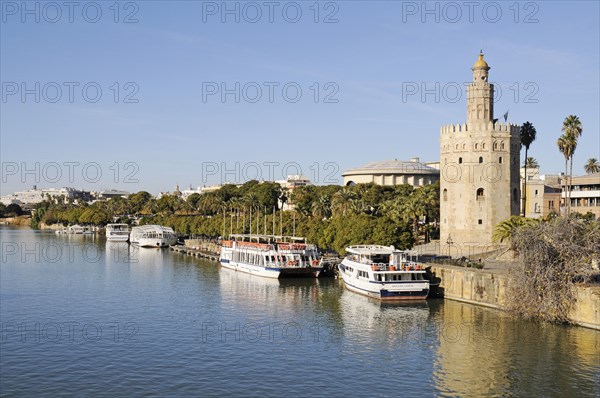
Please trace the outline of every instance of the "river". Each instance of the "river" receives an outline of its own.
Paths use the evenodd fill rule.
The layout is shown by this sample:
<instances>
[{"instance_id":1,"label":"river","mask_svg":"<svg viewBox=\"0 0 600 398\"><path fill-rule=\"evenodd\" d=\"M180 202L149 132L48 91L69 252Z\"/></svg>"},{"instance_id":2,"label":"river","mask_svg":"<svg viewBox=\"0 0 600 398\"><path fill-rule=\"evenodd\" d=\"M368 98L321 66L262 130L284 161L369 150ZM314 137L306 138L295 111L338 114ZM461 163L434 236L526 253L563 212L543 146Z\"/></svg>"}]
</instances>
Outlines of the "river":
<instances>
[{"instance_id":1,"label":"river","mask_svg":"<svg viewBox=\"0 0 600 398\"><path fill-rule=\"evenodd\" d=\"M1 226L0 311L0 396L258 396L262 397L301 396L491 396L598 397L600 393L600 332L579 327L520 320L496 310L442 299L412 304L384 305L343 289L341 283L333 278L272 280L224 269L215 263L164 250L140 249L126 244L106 242L103 237L55 235L51 232Z\"/></svg>"}]
</instances>

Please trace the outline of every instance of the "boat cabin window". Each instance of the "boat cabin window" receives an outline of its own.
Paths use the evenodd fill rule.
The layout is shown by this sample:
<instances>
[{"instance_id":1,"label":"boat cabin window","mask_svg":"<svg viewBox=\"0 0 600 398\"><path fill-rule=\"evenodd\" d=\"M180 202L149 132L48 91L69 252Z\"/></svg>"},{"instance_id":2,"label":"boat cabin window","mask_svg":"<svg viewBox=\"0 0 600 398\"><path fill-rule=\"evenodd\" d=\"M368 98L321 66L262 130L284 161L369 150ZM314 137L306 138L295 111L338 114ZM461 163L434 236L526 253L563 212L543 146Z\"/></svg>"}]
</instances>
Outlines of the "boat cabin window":
<instances>
[{"instance_id":1,"label":"boat cabin window","mask_svg":"<svg viewBox=\"0 0 600 398\"><path fill-rule=\"evenodd\" d=\"M371 262L374 263L389 263L389 254L376 254L371 256Z\"/></svg>"}]
</instances>

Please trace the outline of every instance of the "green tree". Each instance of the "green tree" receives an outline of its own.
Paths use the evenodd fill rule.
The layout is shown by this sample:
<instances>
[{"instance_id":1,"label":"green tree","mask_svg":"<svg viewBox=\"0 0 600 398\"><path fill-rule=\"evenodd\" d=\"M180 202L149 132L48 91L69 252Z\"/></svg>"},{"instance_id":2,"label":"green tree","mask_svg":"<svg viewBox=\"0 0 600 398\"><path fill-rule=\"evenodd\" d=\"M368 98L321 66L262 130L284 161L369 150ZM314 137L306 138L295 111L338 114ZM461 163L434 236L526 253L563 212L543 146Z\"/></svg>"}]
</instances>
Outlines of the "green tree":
<instances>
[{"instance_id":1,"label":"green tree","mask_svg":"<svg viewBox=\"0 0 600 398\"><path fill-rule=\"evenodd\" d=\"M6 207L4 213L7 217L15 217L23 214L24 213L22 209L19 205L15 203L12 203L7 206Z\"/></svg>"},{"instance_id":2,"label":"green tree","mask_svg":"<svg viewBox=\"0 0 600 398\"><path fill-rule=\"evenodd\" d=\"M563 122L562 130L564 134L570 137L571 145L570 162L569 185L569 190L568 194L569 198L569 213L570 211L572 183L572 171L574 154L577 146L579 137L581 136L583 131L581 122L577 115L569 115Z\"/></svg>"},{"instance_id":3,"label":"green tree","mask_svg":"<svg viewBox=\"0 0 600 398\"><path fill-rule=\"evenodd\" d=\"M531 144L535 141L536 137L536 131L535 127L531 123L527 121L521 126L520 131L521 145L525 147L525 154L524 175L525 173L524 183L522 207L523 216L525 216L526 208L526 197L527 189L526 191L527 177L527 167L528 151Z\"/></svg>"},{"instance_id":4,"label":"green tree","mask_svg":"<svg viewBox=\"0 0 600 398\"><path fill-rule=\"evenodd\" d=\"M600 172L600 164L596 158L591 158L590 157L584 166L584 169L587 174L591 174L598 173Z\"/></svg>"},{"instance_id":5,"label":"green tree","mask_svg":"<svg viewBox=\"0 0 600 398\"><path fill-rule=\"evenodd\" d=\"M571 157L573 152L573 148L575 144L573 139L570 135L563 134L558 138L557 143L559 150L563 155L565 160L564 188L565 194L565 198L564 200L567 216L570 212L570 199L568 193L569 193L568 174L568 161Z\"/></svg>"},{"instance_id":6,"label":"green tree","mask_svg":"<svg viewBox=\"0 0 600 398\"><path fill-rule=\"evenodd\" d=\"M344 216L351 210L352 201L357 199L357 195L348 188L349 187L344 187L333 195L332 204L332 211L334 215L339 215Z\"/></svg>"},{"instance_id":7,"label":"green tree","mask_svg":"<svg viewBox=\"0 0 600 398\"><path fill-rule=\"evenodd\" d=\"M198 193L194 193L189 196L188 195L187 201L189 205L190 205L192 209L197 210L201 199L201 195Z\"/></svg>"},{"instance_id":8,"label":"green tree","mask_svg":"<svg viewBox=\"0 0 600 398\"><path fill-rule=\"evenodd\" d=\"M312 215L317 218L322 219L328 219L331 215L331 201L329 197L325 195L320 195L317 200L312 203Z\"/></svg>"},{"instance_id":9,"label":"green tree","mask_svg":"<svg viewBox=\"0 0 600 398\"><path fill-rule=\"evenodd\" d=\"M528 219L522 216L518 216L514 215L496 225L493 232L492 241L502 243L506 241L511 241L512 237L516 232L518 228L526 224Z\"/></svg>"},{"instance_id":10,"label":"green tree","mask_svg":"<svg viewBox=\"0 0 600 398\"><path fill-rule=\"evenodd\" d=\"M525 167L530 168L537 168L539 167L539 163L538 162L535 158L531 157L527 157L526 161L525 162Z\"/></svg>"}]
</instances>

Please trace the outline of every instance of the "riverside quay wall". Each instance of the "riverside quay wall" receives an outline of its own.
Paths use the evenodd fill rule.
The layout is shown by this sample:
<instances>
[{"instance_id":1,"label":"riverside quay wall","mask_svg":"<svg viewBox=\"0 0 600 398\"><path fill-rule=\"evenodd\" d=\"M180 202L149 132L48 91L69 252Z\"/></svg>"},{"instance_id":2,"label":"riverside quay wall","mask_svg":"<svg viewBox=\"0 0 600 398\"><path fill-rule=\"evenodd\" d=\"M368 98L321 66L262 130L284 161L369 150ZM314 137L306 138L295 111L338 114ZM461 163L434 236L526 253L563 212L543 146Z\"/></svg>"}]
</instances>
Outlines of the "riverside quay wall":
<instances>
[{"instance_id":1,"label":"riverside quay wall","mask_svg":"<svg viewBox=\"0 0 600 398\"><path fill-rule=\"evenodd\" d=\"M507 301L508 287L508 276L506 272L496 272L448 265L428 264L430 268L432 283L439 283L436 289L432 289L432 293L445 298L451 299L498 309L504 309ZM569 319L575 324L600 330L600 285L585 286L581 285L577 287L577 301Z\"/></svg>"}]
</instances>

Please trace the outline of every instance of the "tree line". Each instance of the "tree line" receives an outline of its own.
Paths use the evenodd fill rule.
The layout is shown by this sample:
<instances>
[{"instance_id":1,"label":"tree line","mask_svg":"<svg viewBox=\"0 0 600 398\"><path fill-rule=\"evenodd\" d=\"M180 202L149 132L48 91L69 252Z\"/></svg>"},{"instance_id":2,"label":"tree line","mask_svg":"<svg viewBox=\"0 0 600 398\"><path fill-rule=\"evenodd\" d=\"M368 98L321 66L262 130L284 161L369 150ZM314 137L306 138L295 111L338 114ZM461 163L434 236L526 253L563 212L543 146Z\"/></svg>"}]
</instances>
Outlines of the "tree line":
<instances>
[{"instance_id":1,"label":"tree line","mask_svg":"<svg viewBox=\"0 0 600 398\"><path fill-rule=\"evenodd\" d=\"M400 249L410 248L419 240L427 240L439 237L439 183L413 189L412 185L384 186L373 184L360 184L345 187L335 185L321 186L307 185L288 190L273 182L250 181L240 186L227 184L213 191L200 194L194 193L185 199L177 192L156 198L144 191L134 193L125 198L118 197L92 203L76 205L72 203L45 201L38 206L32 217L32 227L37 228L41 222L48 224L91 224L101 226L111 222L158 224L173 227L179 234L212 237L227 236L232 233L253 233L304 236L321 248L343 253L346 246L353 244L372 244L393 245ZM289 207L291 211L283 211L281 207Z\"/></svg>"}]
</instances>

